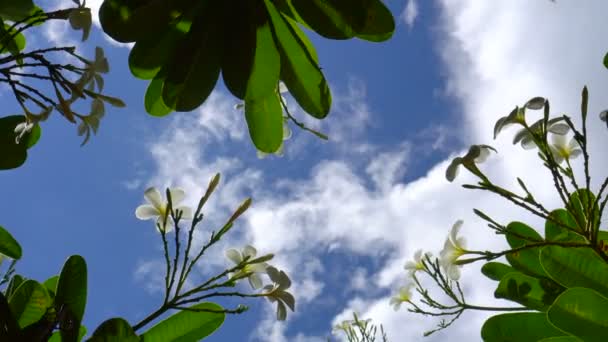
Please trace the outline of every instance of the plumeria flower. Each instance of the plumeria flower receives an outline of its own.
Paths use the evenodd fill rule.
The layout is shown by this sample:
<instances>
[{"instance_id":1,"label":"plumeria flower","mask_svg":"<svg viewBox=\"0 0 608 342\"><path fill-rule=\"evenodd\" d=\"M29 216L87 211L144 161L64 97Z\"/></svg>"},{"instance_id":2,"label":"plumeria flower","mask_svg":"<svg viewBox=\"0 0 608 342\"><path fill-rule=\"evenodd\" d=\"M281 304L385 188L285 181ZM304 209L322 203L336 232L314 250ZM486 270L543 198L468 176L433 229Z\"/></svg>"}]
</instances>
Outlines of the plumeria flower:
<instances>
[{"instance_id":1,"label":"plumeria flower","mask_svg":"<svg viewBox=\"0 0 608 342\"><path fill-rule=\"evenodd\" d=\"M497 135L506 127L512 124L519 124L523 125L525 122L525 108L516 107L509 115L500 118L496 123L494 129L494 139L496 139Z\"/></svg>"},{"instance_id":2,"label":"plumeria flower","mask_svg":"<svg viewBox=\"0 0 608 342\"><path fill-rule=\"evenodd\" d=\"M540 119L531 125L528 129L524 128L519 131L514 137L513 144L521 143L522 148L527 149L532 149L536 147L533 134L540 134L544 120L545 119ZM566 134L569 130L569 125L559 121L564 121L563 117L559 117L548 120L548 132L555 134L562 135Z\"/></svg>"},{"instance_id":3,"label":"plumeria flower","mask_svg":"<svg viewBox=\"0 0 608 342\"><path fill-rule=\"evenodd\" d=\"M400 288L399 289L397 294L390 299L390 305L394 307L392 308L396 311L398 311L402 303L406 302L410 302L412 298L412 288L414 287L414 283L410 282Z\"/></svg>"},{"instance_id":4,"label":"plumeria flower","mask_svg":"<svg viewBox=\"0 0 608 342\"><path fill-rule=\"evenodd\" d=\"M141 205L136 209L135 214L137 218L141 220L156 219L157 228L167 233L173 229L173 223L170 216L167 218L166 227L164 224L164 218L170 214L167 211L169 203L163 200L159 191L155 187L150 187L145 191L144 196L149 203ZM186 206L177 206L177 204L183 200L185 196L184 191L178 188L170 188L169 191L171 198L173 208L182 212L182 219L192 219L192 213L190 208Z\"/></svg>"},{"instance_id":5,"label":"plumeria flower","mask_svg":"<svg viewBox=\"0 0 608 342\"><path fill-rule=\"evenodd\" d=\"M343 320L343 321L333 326L333 329L332 329L334 333L341 331L348 333L352 328L351 329L353 321L354 320Z\"/></svg>"},{"instance_id":6,"label":"plumeria flower","mask_svg":"<svg viewBox=\"0 0 608 342\"><path fill-rule=\"evenodd\" d=\"M458 237L458 233L463 223L463 220L458 220L453 226L441 252L440 253L440 263L449 276L453 280L459 280L460 274L459 265L456 264L458 258L467 253L465 246L466 240L462 237Z\"/></svg>"},{"instance_id":7,"label":"plumeria flower","mask_svg":"<svg viewBox=\"0 0 608 342\"><path fill-rule=\"evenodd\" d=\"M566 135L552 134L552 142L549 147L554 158L556 163L559 164L565 160L569 160L575 158L581 154L582 152L580 145L576 139L573 136L568 143L566 140Z\"/></svg>"},{"instance_id":8,"label":"plumeria flower","mask_svg":"<svg viewBox=\"0 0 608 342\"><path fill-rule=\"evenodd\" d=\"M15 142L17 144L19 144L22 138L28 133L32 130L35 124L32 122L26 119L24 122L17 124L14 130L15 135L16 133Z\"/></svg>"},{"instance_id":9,"label":"plumeria flower","mask_svg":"<svg viewBox=\"0 0 608 342\"><path fill-rule=\"evenodd\" d=\"M277 302L277 320L281 321L285 320L287 315L286 306L290 308L292 312L295 310L295 300L292 294L286 291L291 285L291 281L287 275L282 271L277 270L275 267L269 266L267 269L267 273L273 283L273 284L264 286L264 290L267 296L267 299L272 303Z\"/></svg>"},{"instance_id":10,"label":"plumeria flower","mask_svg":"<svg viewBox=\"0 0 608 342\"><path fill-rule=\"evenodd\" d=\"M247 277L250 285L253 289L257 289L261 288L263 284L260 274L265 273L268 266L264 261L263 263L247 264L240 270L237 272L229 274L229 278L241 279L242 278ZM251 260L255 258L257 251L254 247L247 245L240 251L233 248L226 250L225 256L237 265L242 263L246 259Z\"/></svg>"},{"instance_id":11,"label":"plumeria flower","mask_svg":"<svg viewBox=\"0 0 608 342\"><path fill-rule=\"evenodd\" d=\"M411 276L416 272L420 270L424 270L424 267L423 262L424 258L430 258L432 253L428 252L423 255L423 251L419 249L415 252L414 257L414 261L409 261L404 265L404 269L408 271L409 275Z\"/></svg>"},{"instance_id":12,"label":"plumeria flower","mask_svg":"<svg viewBox=\"0 0 608 342\"><path fill-rule=\"evenodd\" d=\"M466 155L462 157L457 157L453 159L451 163L448 167L446 171L446 179L451 182L455 179L458 173L460 165L464 166L468 170L481 178L485 177L481 171L477 168L476 164L481 163L485 161L489 155L491 151L497 152L494 148L488 145L472 145Z\"/></svg>"}]
</instances>

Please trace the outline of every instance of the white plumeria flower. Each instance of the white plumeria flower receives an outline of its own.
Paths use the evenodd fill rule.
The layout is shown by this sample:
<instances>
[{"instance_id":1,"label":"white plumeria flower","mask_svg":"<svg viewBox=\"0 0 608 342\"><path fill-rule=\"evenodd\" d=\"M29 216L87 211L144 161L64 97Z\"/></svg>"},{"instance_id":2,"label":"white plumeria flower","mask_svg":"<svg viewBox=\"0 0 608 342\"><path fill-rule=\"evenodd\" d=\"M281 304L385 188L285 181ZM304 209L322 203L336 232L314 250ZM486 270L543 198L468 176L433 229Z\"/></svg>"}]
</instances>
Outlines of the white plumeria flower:
<instances>
[{"instance_id":1,"label":"white plumeria flower","mask_svg":"<svg viewBox=\"0 0 608 342\"><path fill-rule=\"evenodd\" d=\"M247 264L242 269L237 272L229 274L229 278L240 278L249 273L247 276L249 283L253 289L260 289L263 285L260 275L262 273L267 273L268 264L264 262L263 263ZM241 251L233 248L226 250L225 256L237 265L244 261L249 256L248 260L254 259L257 254L257 250L253 247L247 244Z\"/></svg>"},{"instance_id":2,"label":"white plumeria flower","mask_svg":"<svg viewBox=\"0 0 608 342\"><path fill-rule=\"evenodd\" d=\"M553 134L552 137L552 142L549 147L554 158L556 163L559 164L565 160L569 160L575 158L580 155L582 151L578 142L573 136L568 143L565 135Z\"/></svg>"},{"instance_id":3,"label":"white plumeria flower","mask_svg":"<svg viewBox=\"0 0 608 342\"><path fill-rule=\"evenodd\" d=\"M410 282L400 288L399 289L397 294L390 299L390 305L394 307L392 308L396 311L398 311L400 307L403 302L410 302L412 297L412 288L414 287L414 283Z\"/></svg>"},{"instance_id":4,"label":"white plumeria flower","mask_svg":"<svg viewBox=\"0 0 608 342\"><path fill-rule=\"evenodd\" d=\"M440 263L448 275L453 280L459 280L460 274L459 265L456 264L457 259L461 256L467 253L465 246L466 240L462 237L458 237L458 233L463 223L463 220L458 220L453 226L441 252L440 253Z\"/></svg>"},{"instance_id":5,"label":"white plumeria flower","mask_svg":"<svg viewBox=\"0 0 608 342\"><path fill-rule=\"evenodd\" d=\"M24 122L17 124L14 130L15 135L16 133L15 142L17 144L19 144L22 138L33 129L34 125L34 123L28 120L24 121Z\"/></svg>"},{"instance_id":6,"label":"white plumeria flower","mask_svg":"<svg viewBox=\"0 0 608 342\"><path fill-rule=\"evenodd\" d=\"M431 253L429 252L423 254L423 251L419 249L415 252L414 257L414 261L409 261L404 265L404 269L408 271L409 275L411 276L416 272L420 270L424 270L423 260L428 257L429 258L431 257Z\"/></svg>"},{"instance_id":7,"label":"white plumeria flower","mask_svg":"<svg viewBox=\"0 0 608 342\"><path fill-rule=\"evenodd\" d=\"M166 226L163 225L164 218L167 213L168 202L163 200L159 191L155 187L150 187L145 191L144 196L149 203L141 205L136 209L135 214L137 218L141 220L156 219L157 229L162 229L165 233L170 232L173 228L173 223L170 216L167 219ZM182 219L192 219L192 213L190 208L186 206L177 206L177 204L183 200L185 196L184 190L177 188L170 188L169 191L171 198L173 208L182 212Z\"/></svg>"},{"instance_id":8,"label":"white plumeria flower","mask_svg":"<svg viewBox=\"0 0 608 342\"><path fill-rule=\"evenodd\" d=\"M489 156L491 151L497 152L492 146L480 144L481 145L472 145L469 149L466 155L462 157L458 157L454 158L448 167L446 171L446 179L451 182L455 179L458 174L460 165L464 166L467 169L471 172L480 177L483 177L483 173L477 168L476 164L484 162Z\"/></svg>"}]
</instances>

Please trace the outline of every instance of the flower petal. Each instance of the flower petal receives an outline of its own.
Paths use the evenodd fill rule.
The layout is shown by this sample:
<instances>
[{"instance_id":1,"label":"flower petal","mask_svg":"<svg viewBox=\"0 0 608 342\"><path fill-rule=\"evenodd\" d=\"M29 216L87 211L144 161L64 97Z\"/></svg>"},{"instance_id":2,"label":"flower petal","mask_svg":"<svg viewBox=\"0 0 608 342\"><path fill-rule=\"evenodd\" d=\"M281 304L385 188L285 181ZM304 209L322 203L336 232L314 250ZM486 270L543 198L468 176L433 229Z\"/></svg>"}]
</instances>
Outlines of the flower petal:
<instances>
[{"instance_id":1,"label":"flower petal","mask_svg":"<svg viewBox=\"0 0 608 342\"><path fill-rule=\"evenodd\" d=\"M570 159L573 159L577 157L581 154L582 154L582 151L579 149L574 149L576 150L572 150L570 154Z\"/></svg>"},{"instance_id":2,"label":"flower petal","mask_svg":"<svg viewBox=\"0 0 608 342\"><path fill-rule=\"evenodd\" d=\"M417 264L415 262L409 261L405 263L404 268L406 270L416 270L417 268Z\"/></svg>"},{"instance_id":3,"label":"flower petal","mask_svg":"<svg viewBox=\"0 0 608 342\"><path fill-rule=\"evenodd\" d=\"M418 249L415 253L414 256L414 261L415 259L416 263L419 263L421 261L422 253L423 253L422 249Z\"/></svg>"},{"instance_id":4,"label":"flower petal","mask_svg":"<svg viewBox=\"0 0 608 342\"><path fill-rule=\"evenodd\" d=\"M253 289L257 290L263 286L263 283L261 278L257 273L253 273L248 277L249 283Z\"/></svg>"},{"instance_id":5,"label":"flower petal","mask_svg":"<svg viewBox=\"0 0 608 342\"><path fill-rule=\"evenodd\" d=\"M451 267L447 268L448 276L453 280L458 280L460 277L460 271L459 267L455 265L451 265Z\"/></svg>"},{"instance_id":6,"label":"flower petal","mask_svg":"<svg viewBox=\"0 0 608 342\"><path fill-rule=\"evenodd\" d=\"M241 263L243 259L240 252L237 250L233 248L231 248L225 251L225 253L226 257L232 261L236 264L237 264Z\"/></svg>"},{"instance_id":7,"label":"flower petal","mask_svg":"<svg viewBox=\"0 0 608 342\"><path fill-rule=\"evenodd\" d=\"M184 199L185 195L185 191L179 188L169 188L169 191L171 198L173 206L175 207L176 204L181 202Z\"/></svg>"},{"instance_id":8,"label":"flower petal","mask_svg":"<svg viewBox=\"0 0 608 342\"><path fill-rule=\"evenodd\" d=\"M159 212L164 209L165 206L162 200L162 198L160 192L154 187L150 187L144 192L144 196L146 200L156 208Z\"/></svg>"},{"instance_id":9,"label":"flower petal","mask_svg":"<svg viewBox=\"0 0 608 342\"><path fill-rule=\"evenodd\" d=\"M456 178L460 164L462 164L462 159L461 157L457 157L452 160L446 171L446 179L450 182L451 182Z\"/></svg>"},{"instance_id":10,"label":"flower petal","mask_svg":"<svg viewBox=\"0 0 608 342\"><path fill-rule=\"evenodd\" d=\"M450 240L455 244L458 238L457 236L461 227L463 224L463 220L457 220L454 224L450 232Z\"/></svg>"},{"instance_id":11,"label":"flower petal","mask_svg":"<svg viewBox=\"0 0 608 342\"><path fill-rule=\"evenodd\" d=\"M243 258L251 257L250 258L250 259L254 258L256 256L257 252L257 251L254 247L250 245L246 245L243 249L242 252Z\"/></svg>"},{"instance_id":12,"label":"flower petal","mask_svg":"<svg viewBox=\"0 0 608 342\"><path fill-rule=\"evenodd\" d=\"M157 208L153 207L153 206L148 204L144 204L136 208L135 215L138 219L142 220L146 220L154 218L157 218L160 214Z\"/></svg>"},{"instance_id":13,"label":"flower petal","mask_svg":"<svg viewBox=\"0 0 608 342\"><path fill-rule=\"evenodd\" d=\"M179 206L181 207L177 207L176 209L181 211L182 213L182 214L181 218L185 220L189 220L193 218L193 214L191 208L187 206Z\"/></svg>"},{"instance_id":14,"label":"flower petal","mask_svg":"<svg viewBox=\"0 0 608 342\"><path fill-rule=\"evenodd\" d=\"M258 263L254 264L248 265L248 270L252 272L261 273L266 273L266 268L267 270L268 264L266 263Z\"/></svg>"}]
</instances>

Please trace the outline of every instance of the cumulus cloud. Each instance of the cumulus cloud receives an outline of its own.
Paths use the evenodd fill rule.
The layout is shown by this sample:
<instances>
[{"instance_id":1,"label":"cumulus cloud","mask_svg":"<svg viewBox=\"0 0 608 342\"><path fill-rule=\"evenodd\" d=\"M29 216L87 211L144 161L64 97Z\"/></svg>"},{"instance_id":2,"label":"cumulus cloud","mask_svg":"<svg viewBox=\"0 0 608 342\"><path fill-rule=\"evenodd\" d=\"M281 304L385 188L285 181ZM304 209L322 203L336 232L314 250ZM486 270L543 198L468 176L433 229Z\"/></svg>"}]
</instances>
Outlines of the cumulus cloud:
<instances>
[{"instance_id":1,"label":"cumulus cloud","mask_svg":"<svg viewBox=\"0 0 608 342\"><path fill-rule=\"evenodd\" d=\"M339 260L339 255L375 259L377 267L363 270L340 263L352 290L350 301L340 297L333 307L336 322L350 317L353 310L384 325L391 340L423 340L422 333L438 323L426 317L412 315L403 310L395 313L388 304L390 295L405 279L403 264L418 248L435 252L441 248L449 229L458 218L466 220L462 232L471 248L496 249L505 247L504 239L494 236L472 212L472 208L482 209L503 223L515 218L542 228L542 221L507 205L499 198L461 189L457 183L475 181L463 171L455 185L445 181L445 171L450 159L439 162L421 177L407 183L403 181L412 157L412 144L408 140L395 147L361 146L356 160L338 147L352 142L366 127L371 110L364 101L364 87L360 85L336 101L336 119L342 110L357 120L353 127L332 127L344 123L334 119L330 125L336 137L333 157L317 162L304 176L275 180L265 175L269 170L247 167L241 160L211 151L219 143L245 143L245 129L242 118L227 98L216 93L195 118L176 119L151 150L158 167L153 183L179 184L187 188L200 189L215 171L224 171L226 182L209 208L222 212L234 207L244 196L253 195L254 205L240 222L241 235L231 243L247 241L263 252L274 252L277 256L275 263L294 277L294 293L298 299L298 312L290 317L291 323L309 309L336 295L328 273L332 260ZM508 129L493 143L491 131L496 120L533 96L548 96L555 112L577 116L582 85L587 84L591 91L590 119L598 122L589 126L591 153L596 158L591 170L596 179L607 166L599 142L605 141L605 127L599 124L596 114L605 106L599 94L608 87L608 80L600 61L608 48L602 34L608 27L602 15L608 8L604 1L590 1L584 6L565 2L493 1L439 1L441 28L437 48L447 70L446 89L460 106L463 139L467 144L492 142L501 152L482 165L483 170L501 185L516 188L515 176L522 176L535 194L551 208L559 206L551 191L551 182L534 153L509 144L513 131ZM313 340L317 337L273 321L274 311L270 307L253 338L265 341ZM467 297L473 303L492 304L493 284L479 275L479 265L463 269L462 281ZM464 319L446 331L435 336L435 340L478 340L480 327L487 314L466 313ZM444 148L444 142L437 142L437 148ZM450 158L465 151L454 151Z\"/></svg>"}]
</instances>

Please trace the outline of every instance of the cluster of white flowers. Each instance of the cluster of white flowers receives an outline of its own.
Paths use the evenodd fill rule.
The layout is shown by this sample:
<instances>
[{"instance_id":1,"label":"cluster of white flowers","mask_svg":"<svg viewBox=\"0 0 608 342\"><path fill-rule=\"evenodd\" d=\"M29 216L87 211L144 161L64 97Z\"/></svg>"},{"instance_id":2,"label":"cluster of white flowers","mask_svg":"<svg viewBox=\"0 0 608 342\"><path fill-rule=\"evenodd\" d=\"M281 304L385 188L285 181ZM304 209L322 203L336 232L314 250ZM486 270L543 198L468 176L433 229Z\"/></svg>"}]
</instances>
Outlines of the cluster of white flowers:
<instances>
[{"instance_id":1,"label":"cluster of white flowers","mask_svg":"<svg viewBox=\"0 0 608 342\"><path fill-rule=\"evenodd\" d=\"M439 255L439 264L447 276L452 280L458 280L460 277L460 271L458 261L459 257L467 253L465 246L466 242L464 238L457 235L464 221L458 220L453 226L449 234ZM432 262L432 255L429 251L424 254L422 250L417 250L414 255L414 259L405 263L404 268L407 272L408 278L404 286L400 287L397 294L390 298L390 304L396 312L400 308L402 303L407 302L411 302L412 298L412 290L415 286L413 278L417 272L426 270L425 262Z\"/></svg>"},{"instance_id":2,"label":"cluster of white flowers","mask_svg":"<svg viewBox=\"0 0 608 342\"><path fill-rule=\"evenodd\" d=\"M237 271L228 273L228 279L235 282L246 278L254 290L262 289L262 294L272 303L277 303L277 320L286 320L287 311L288 306L291 311L295 311L295 298L288 290L291 285L291 281L285 272L281 271L265 262L270 259L272 255L263 256L256 259L257 251L253 246L247 245L240 250L231 247L225 251L226 257L238 267ZM137 207L134 215L141 220L154 219L159 232L168 233L174 229L174 223L169 208L169 199L165 200L156 188L150 187L145 191L144 196L147 202ZM168 192L171 200L171 207L176 213L180 213L180 220L190 220L194 217L190 207L177 205L185 199L185 192L178 188L168 188ZM262 277L265 273L272 283L264 286Z\"/></svg>"}]
</instances>

